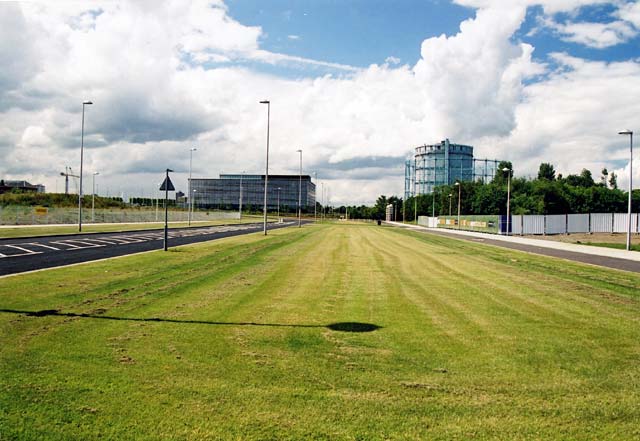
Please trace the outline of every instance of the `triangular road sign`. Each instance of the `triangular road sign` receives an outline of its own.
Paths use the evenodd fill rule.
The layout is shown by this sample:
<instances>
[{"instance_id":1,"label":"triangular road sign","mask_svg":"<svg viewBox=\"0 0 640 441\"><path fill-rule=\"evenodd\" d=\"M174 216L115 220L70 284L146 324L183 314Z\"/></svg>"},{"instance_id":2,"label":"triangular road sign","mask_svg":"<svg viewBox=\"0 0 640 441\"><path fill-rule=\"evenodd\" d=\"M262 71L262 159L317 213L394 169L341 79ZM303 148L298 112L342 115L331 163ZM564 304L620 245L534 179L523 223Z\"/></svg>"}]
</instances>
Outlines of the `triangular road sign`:
<instances>
[{"instance_id":1,"label":"triangular road sign","mask_svg":"<svg viewBox=\"0 0 640 441\"><path fill-rule=\"evenodd\" d=\"M160 187L159 191L175 191L175 188L169 177L167 176Z\"/></svg>"}]
</instances>

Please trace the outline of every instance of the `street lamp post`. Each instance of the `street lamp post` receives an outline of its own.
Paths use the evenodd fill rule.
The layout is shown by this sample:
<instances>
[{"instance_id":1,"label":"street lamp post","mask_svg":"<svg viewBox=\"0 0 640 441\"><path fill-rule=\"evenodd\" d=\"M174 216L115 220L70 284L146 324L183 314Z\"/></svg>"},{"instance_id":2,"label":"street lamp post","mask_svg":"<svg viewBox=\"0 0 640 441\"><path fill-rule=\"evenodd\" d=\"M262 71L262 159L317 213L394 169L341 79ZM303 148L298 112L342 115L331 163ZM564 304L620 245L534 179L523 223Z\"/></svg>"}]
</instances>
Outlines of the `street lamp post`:
<instances>
[{"instance_id":1,"label":"street lamp post","mask_svg":"<svg viewBox=\"0 0 640 441\"><path fill-rule=\"evenodd\" d=\"M240 179L240 183L239 202L239 218L242 219L242 211L243 193L243 188L242 184L243 180L243 176L245 172L243 171L241 174Z\"/></svg>"},{"instance_id":2,"label":"street lamp post","mask_svg":"<svg viewBox=\"0 0 640 441\"><path fill-rule=\"evenodd\" d=\"M632 200L632 183L633 155L633 131L627 129L618 133L621 135L629 135L630 139L630 151L629 174L628 197L628 219L626 245L626 249L628 252L631 248L631 222Z\"/></svg>"},{"instance_id":3,"label":"street lamp post","mask_svg":"<svg viewBox=\"0 0 640 441\"><path fill-rule=\"evenodd\" d=\"M190 149L190 160L189 171L188 194L189 198L188 203L189 203L188 208L188 224L190 227L192 216L193 206L192 197L193 193L192 188L192 162L193 152L198 150L194 147Z\"/></svg>"},{"instance_id":4,"label":"street lamp post","mask_svg":"<svg viewBox=\"0 0 640 441\"><path fill-rule=\"evenodd\" d=\"M317 201L316 196L317 198L317 192L316 194L314 189L314 195L315 195L314 200L314 223L317 223ZM317 183L317 172L314 172L314 186L316 181ZM316 187L313 188L315 189Z\"/></svg>"},{"instance_id":5,"label":"street lamp post","mask_svg":"<svg viewBox=\"0 0 640 441\"><path fill-rule=\"evenodd\" d=\"M300 154L299 179L299 187L298 208L298 223L299 229L301 226L301 212L302 208L301 201L302 177L302 150L300 149L296 151Z\"/></svg>"},{"instance_id":6,"label":"street lamp post","mask_svg":"<svg viewBox=\"0 0 640 441\"><path fill-rule=\"evenodd\" d=\"M321 185L322 192L321 196L322 204L321 202L322 207L321 218L321 222L324 222L325 214L325 204L324 197L325 193L324 188L324 182L322 182Z\"/></svg>"},{"instance_id":7,"label":"street lamp post","mask_svg":"<svg viewBox=\"0 0 640 441\"><path fill-rule=\"evenodd\" d=\"M449 196L449 217L451 216L452 206L452 193L450 193Z\"/></svg>"},{"instance_id":8,"label":"street lamp post","mask_svg":"<svg viewBox=\"0 0 640 441\"><path fill-rule=\"evenodd\" d=\"M95 192L96 194L95 185L95 176L100 174L98 173L100 172L94 172L92 176L92 223L95 222Z\"/></svg>"},{"instance_id":9,"label":"street lamp post","mask_svg":"<svg viewBox=\"0 0 640 441\"><path fill-rule=\"evenodd\" d=\"M511 174L512 170L506 167L501 170L504 172L508 172L508 188L507 209L506 228L506 234L510 236L510 186Z\"/></svg>"},{"instance_id":10,"label":"street lamp post","mask_svg":"<svg viewBox=\"0 0 640 441\"><path fill-rule=\"evenodd\" d=\"M435 218L435 196L436 198L435 191L435 187L432 191L432 218Z\"/></svg>"},{"instance_id":11,"label":"street lamp post","mask_svg":"<svg viewBox=\"0 0 640 441\"><path fill-rule=\"evenodd\" d=\"M457 182L454 184L458 186L459 193L458 196L458 206L457 217L458 229L460 229L460 218L461 198L461 186L460 182Z\"/></svg>"},{"instance_id":12,"label":"street lamp post","mask_svg":"<svg viewBox=\"0 0 640 441\"><path fill-rule=\"evenodd\" d=\"M263 228L264 232L264 235L267 235L267 202L268 180L268 176L269 154L269 135L270 113L270 100L264 100L259 102L262 104L267 104L268 113L267 116L267 130L266 153L266 168L264 186L264 204L263 208L264 214L264 224Z\"/></svg>"},{"instance_id":13,"label":"street lamp post","mask_svg":"<svg viewBox=\"0 0 640 441\"><path fill-rule=\"evenodd\" d=\"M169 181L170 183L169 177L169 173L174 171L173 170L166 168L165 189L165 194L164 205L165 211L164 234L164 238L163 245L164 251L168 251L168 201Z\"/></svg>"},{"instance_id":14,"label":"street lamp post","mask_svg":"<svg viewBox=\"0 0 640 441\"><path fill-rule=\"evenodd\" d=\"M277 190L277 213L278 221L279 223L280 215L280 195L281 187L278 187Z\"/></svg>"},{"instance_id":15,"label":"street lamp post","mask_svg":"<svg viewBox=\"0 0 640 441\"><path fill-rule=\"evenodd\" d=\"M79 179L79 188L78 203L79 209L78 224L79 232L83 231L82 230L82 203L83 169L83 155L84 133L84 124L85 106L94 104L90 101L84 101L82 104L82 114L81 137L81 159Z\"/></svg>"}]
</instances>

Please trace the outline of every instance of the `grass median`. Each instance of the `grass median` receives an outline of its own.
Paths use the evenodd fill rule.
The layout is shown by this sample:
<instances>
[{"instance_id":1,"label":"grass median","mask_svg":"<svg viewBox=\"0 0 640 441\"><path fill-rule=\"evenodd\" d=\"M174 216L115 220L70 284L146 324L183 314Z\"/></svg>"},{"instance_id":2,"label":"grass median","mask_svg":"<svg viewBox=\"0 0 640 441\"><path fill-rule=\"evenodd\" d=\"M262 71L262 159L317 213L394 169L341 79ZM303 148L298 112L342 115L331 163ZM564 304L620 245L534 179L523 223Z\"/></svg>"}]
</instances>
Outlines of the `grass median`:
<instances>
[{"instance_id":1,"label":"grass median","mask_svg":"<svg viewBox=\"0 0 640 441\"><path fill-rule=\"evenodd\" d=\"M79 234L77 225L43 225L41 226L4 226L0 227L0 239L36 237L59 235L72 235ZM83 224L82 234L87 233L104 233L134 231L145 230L156 230L164 228L164 222L141 222L137 223L121 223L99 224ZM215 226L233 224L262 222L262 216L243 216L243 219L224 219L205 221L192 221L190 226L188 222L169 222L169 229L178 228ZM267 221L274 222L278 220L270 217Z\"/></svg>"},{"instance_id":2,"label":"grass median","mask_svg":"<svg viewBox=\"0 0 640 441\"><path fill-rule=\"evenodd\" d=\"M387 227L345 224L305 226L234 238L90 264L0 279L0 439L470 439L631 439L640 437L640 275L605 269Z\"/></svg>"}]
</instances>

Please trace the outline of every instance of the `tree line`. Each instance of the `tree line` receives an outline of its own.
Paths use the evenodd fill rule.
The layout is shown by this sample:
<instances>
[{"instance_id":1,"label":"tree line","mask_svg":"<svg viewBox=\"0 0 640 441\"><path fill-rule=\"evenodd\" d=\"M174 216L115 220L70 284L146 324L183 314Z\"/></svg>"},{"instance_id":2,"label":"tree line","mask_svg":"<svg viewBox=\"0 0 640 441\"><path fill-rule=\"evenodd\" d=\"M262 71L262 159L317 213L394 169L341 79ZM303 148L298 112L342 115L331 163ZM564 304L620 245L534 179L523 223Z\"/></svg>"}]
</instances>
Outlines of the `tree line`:
<instances>
[{"instance_id":1,"label":"tree line","mask_svg":"<svg viewBox=\"0 0 640 441\"><path fill-rule=\"evenodd\" d=\"M596 181L590 171L584 168L580 174L564 176L557 174L553 165L549 163L541 163L535 179L508 176L513 170L511 162L502 160L492 181L487 183L480 181L460 183L460 188L456 185L445 185L436 187L433 193L409 198L405 201L401 197L380 195L374 206L348 206L349 217L355 219L385 219L386 205L393 204L396 219L414 220L418 216L436 216L457 215L458 201L460 199L460 214L465 215L506 215L508 186L509 180L511 189L510 210L512 215L543 214L591 213L627 212L628 193L617 186L617 175L604 169ZM632 212L640 212L640 190L632 190Z\"/></svg>"}]
</instances>

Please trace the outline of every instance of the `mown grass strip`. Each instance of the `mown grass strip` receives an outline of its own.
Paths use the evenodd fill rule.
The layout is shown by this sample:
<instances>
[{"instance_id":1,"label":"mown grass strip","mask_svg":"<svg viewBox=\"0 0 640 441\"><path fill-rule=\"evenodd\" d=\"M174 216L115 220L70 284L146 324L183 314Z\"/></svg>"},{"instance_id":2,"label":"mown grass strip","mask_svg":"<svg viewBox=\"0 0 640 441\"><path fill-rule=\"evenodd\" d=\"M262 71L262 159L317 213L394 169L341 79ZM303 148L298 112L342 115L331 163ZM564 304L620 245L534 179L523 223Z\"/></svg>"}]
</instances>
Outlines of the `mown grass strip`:
<instances>
[{"instance_id":1,"label":"mown grass strip","mask_svg":"<svg viewBox=\"0 0 640 441\"><path fill-rule=\"evenodd\" d=\"M17 439L485 439L630 439L640 437L640 365L640 276L435 236L367 225L336 224L287 229L179 248L169 253L151 253L82 266L23 275L0 281L0 367L0 438ZM334 329L371 331L345 333ZM18 311L42 312L31 316Z\"/></svg>"}]
</instances>

